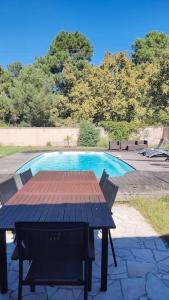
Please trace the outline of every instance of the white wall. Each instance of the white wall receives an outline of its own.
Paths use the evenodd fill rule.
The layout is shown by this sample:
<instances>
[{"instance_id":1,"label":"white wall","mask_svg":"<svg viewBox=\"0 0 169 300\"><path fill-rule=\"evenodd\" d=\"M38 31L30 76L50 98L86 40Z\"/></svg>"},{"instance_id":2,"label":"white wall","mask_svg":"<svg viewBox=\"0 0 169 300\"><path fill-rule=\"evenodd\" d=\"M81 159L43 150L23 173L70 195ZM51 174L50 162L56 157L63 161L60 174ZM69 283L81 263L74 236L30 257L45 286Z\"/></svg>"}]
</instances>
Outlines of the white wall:
<instances>
[{"instance_id":1,"label":"white wall","mask_svg":"<svg viewBox=\"0 0 169 300\"><path fill-rule=\"evenodd\" d=\"M167 140L169 139L169 127L146 127L148 128L141 129L139 134L140 138L140 140L148 140L149 144L158 144L160 139L163 138Z\"/></svg>"},{"instance_id":2,"label":"white wall","mask_svg":"<svg viewBox=\"0 0 169 300\"><path fill-rule=\"evenodd\" d=\"M67 145L67 137L69 137L71 146L72 145L76 145L77 143L78 136L79 130L78 128L0 128L0 144L3 145L10 145L31 146L46 146L48 142L49 143L53 144L51 145L62 146Z\"/></svg>"},{"instance_id":3,"label":"white wall","mask_svg":"<svg viewBox=\"0 0 169 300\"><path fill-rule=\"evenodd\" d=\"M69 137L71 146L77 145L77 141L79 132L79 128L53 128L49 127L39 128L35 127L33 128L0 128L0 145L13 145L18 146L16 145L25 146L46 146L48 142L55 146L67 146L67 137ZM146 127L148 128L141 129L139 135L139 139L144 140L142 139L148 140L149 144L158 144L159 140L163 137L169 140L169 127L164 128L162 127ZM106 135L103 128L100 128L100 136L103 137Z\"/></svg>"}]
</instances>

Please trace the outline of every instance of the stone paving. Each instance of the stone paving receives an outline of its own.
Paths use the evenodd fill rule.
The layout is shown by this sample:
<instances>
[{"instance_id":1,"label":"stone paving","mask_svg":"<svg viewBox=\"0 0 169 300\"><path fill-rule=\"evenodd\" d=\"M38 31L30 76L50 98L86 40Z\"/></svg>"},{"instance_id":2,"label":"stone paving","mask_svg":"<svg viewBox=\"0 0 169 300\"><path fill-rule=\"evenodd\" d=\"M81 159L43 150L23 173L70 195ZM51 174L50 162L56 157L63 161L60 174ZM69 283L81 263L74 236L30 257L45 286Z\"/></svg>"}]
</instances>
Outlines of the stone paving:
<instances>
[{"instance_id":1,"label":"stone paving","mask_svg":"<svg viewBox=\"0 0 169 300\"><path fill-rule=\"evenodd\" d=\"M169 300L169 249L158 235L146 221L139 212L135 209L126 205L118 205L113 206L113 215L117 228L111 232L114 242L118 264L117 269L114 265L111 253L111 249L109 247L108 287L107 292L100 292L100 260L101 238L101 232L96 232L96 257L93 269L93 285L92 290L89 294L89 300ZM31 293L29 287L23 288L23 300L83 300L83 290L79 288L45 287L37 287L35 293ZM8 237L8 246L9 290L8 295L0 295L0 300L13 300L17 299L18 269L18 262L11 262L10 257L13 247L10 234Z\"/></svg>"}]
</instances>

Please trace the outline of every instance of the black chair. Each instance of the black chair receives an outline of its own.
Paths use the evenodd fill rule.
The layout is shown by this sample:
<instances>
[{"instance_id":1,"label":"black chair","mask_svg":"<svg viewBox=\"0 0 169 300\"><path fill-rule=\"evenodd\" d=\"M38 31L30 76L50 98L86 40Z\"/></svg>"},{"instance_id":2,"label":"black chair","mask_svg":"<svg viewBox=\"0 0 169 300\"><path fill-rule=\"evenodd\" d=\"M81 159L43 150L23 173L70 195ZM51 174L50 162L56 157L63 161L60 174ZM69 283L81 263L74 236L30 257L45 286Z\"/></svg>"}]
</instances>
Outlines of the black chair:
<instances>
[{"instance_id":1,"label":"black chair","mask_svg":"<svg viewBox=\"0 0 169 300\"><path fill-rule=\"evenodd\" d=\"M14 178L13 177L9 179L8 179L0 184L0 202L1 206L4 206L7 201L18 191L18 189ZM16 246L12 254L12 260L18 252L17 246ZM14 236L14 244L15 242L15 232L13 229L12 232Z\"/></svg>"},{"instance_id":2,"label":"black chair","mask_svg":"<svg viewBox=\"0 0 169 300\"><path fill-rule=\"evenodd\" d=\"M13 177L9 179L8 179L1 183L0 184L0 202L1 206L4 206L5 204L18 190L16 183L14 178ZM14 260L18 260L18 247L16 246L12 254L11 259ZM16 242L15 233L15 232L13 229L12 231L14 238L14 243ZM27 260L28 259L25 252L25 260Z\"/></svg>"},{"instance_id":3,"label":"black chair","mask_svg":"<svg viewBox=\"0 0 169 300\"><path fill-rule=\"evenodd\" d=\"M18 190L16 183L14 178L13 177L9 179L8 179L1 183L0 184L0 202L1 206L5 206L4 205Z\"/></svg>"},{"instance_id":4,"label":"black chair","mask_svg":"<svg viewBox=\"0 0 169 300\"><path fill-rule=\"evenodd\" d=\"M115 201L116 196L118 191L118 186L115 185L111 180L107 179L106 180L102 190L106 201L111 211L113 205ZM109 228L108 232L110 243L112 251L112 253L114 260L115 265L117 268L117 262L114 248L113 243L113 241L111 235L110 229Z\"/></svg>"},{"instance_id":5,"label":"black chair","mask_svg":"<svg viewBox=\"0 0 169 300\"><path fill-rule=\"evenodd\" d=\"M29 169L24 172L19 174L20 176L21 181L23 185L27 183L32 177L32 173L31 169Z\"/></svg>"},{"instance_id":6,"label":"black chair","mask_svg":"<svg viewBox=\"0 0 169 300\"><path fill-rule=\"evenodd\" d=\"M17 242L19 255L19 277L18 296L18 300L22 300L22 285L30 285L33 291L36 285L63 285L84 286L84 300L87 300L88 296L89 256L89 229L88 224L79 222L75 223L71 222L70 223L64 222L46 222L48 223L40 222L17 222L15 225ZM25 253L26 251L27 256L31 262L28 268L26 275L23 278L23 264Z\"/></svg>"},{"instance_id":7,"label":"black chair","mask_svg":"<svg viewBox=\"0 0 169 300\"><path fill-rule=\"evenodd\" d=\"M109 177L108 173L105 171L105 168L102 173L102 175L100 179L99 184L100 188L103 189L105 182Z\"/></svg>"},{"instance_id":8,"label":"black chair","mask_svg":"<svg viewBox=\"0 0 169 300\"><path fill-rule=\"evenodd\" d=\"M92 264L95 259L95 251L94 236L94 232L93 230L89 230L89 258L88 267L89 271L88 282L88 291L91 291L92 287ZM19 253L17 245L16 246L12 254L11 259L15 261L19 259ZM30 258L26 250L23 249L23 254L22 259L24 260L28 260L30 263ZM15 241L16 243L16 239L15 237Z\"/></svg>"}]
</instances>

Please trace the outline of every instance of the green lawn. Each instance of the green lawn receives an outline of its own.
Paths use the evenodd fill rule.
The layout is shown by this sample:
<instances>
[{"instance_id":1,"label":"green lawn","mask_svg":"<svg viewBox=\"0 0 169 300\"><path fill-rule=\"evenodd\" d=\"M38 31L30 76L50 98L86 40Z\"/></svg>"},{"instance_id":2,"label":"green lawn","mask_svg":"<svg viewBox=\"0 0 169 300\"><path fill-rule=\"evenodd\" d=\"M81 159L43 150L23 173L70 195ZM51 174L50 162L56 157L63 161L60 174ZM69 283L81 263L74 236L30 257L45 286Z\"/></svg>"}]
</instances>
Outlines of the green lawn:
<instances>
[{"instance_id":1,"label":"green lawn","mask_svg":"<svg viewBox=\"0 0 169 300\"><path fill-rule=\"evenodd\" d=\"M29 147L14 146L0 146L0 157L2 157L6 156L20 152L23 152L27 148Z\"/></svg>"},{"instance_id":2,"label":"green lawn","mask_svg":"<svg viewBox=\"0 0 169 300\"><path fill-rule=\"evenodd\" d=\"M35 147L27 146L0 146L0 157L2 157L10 155L17 153L35 151L62 151L67 150L65 151L71 150L71 151L75 150L92 151L103 151L107 150L107 148L101 147L66 147L48 146Z\"/></svg>"},{"instance_id":3,"label":"green lawn","mask_svg":"<svg viewBox=\"0 0 169 300\"><path fill-rule=\"evenodd\" d=\"M155 200L154 198L153 200L141 198L135 199L131 199L130 204L140 211L158 233L169 243L169 196L164 196L159 199Z\"/></svg>"}]
</instances>

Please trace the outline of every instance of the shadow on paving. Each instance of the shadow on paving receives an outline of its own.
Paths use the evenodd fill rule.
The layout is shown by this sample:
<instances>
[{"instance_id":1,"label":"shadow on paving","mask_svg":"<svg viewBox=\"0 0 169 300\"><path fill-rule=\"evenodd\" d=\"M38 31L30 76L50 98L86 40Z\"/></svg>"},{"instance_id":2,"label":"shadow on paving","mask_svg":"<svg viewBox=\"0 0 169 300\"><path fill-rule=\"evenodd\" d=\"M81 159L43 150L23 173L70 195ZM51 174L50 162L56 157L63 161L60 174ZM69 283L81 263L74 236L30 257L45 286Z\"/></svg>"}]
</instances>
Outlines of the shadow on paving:
<instances>
[{"instance_id":1,"label":"shadow on paving","mask_svg":"<svg viewBox=\"0 0 169 300\"><path fill-rule=\"evenodd\" d=\"M169 232L168 234L162 235L159 237L164 240L164 241L169 247Z\"/></svg>"},{"instance_id":2,"label":"shadow on paving","mask_svg":"<svg viewBox=\"0 0 169 300\"><path fill-rule=\"evenodd\" d=\"M93 265L93 283L92 290L89 294L89 300L137 300L165 300L169 299L169 249L163 241L158 236L140 237L114 238L114 245L118 264L117 268L115 268L110 246L108 252L108 287L107 292L100 292L100 285L101 245L101 231L95 231L95 244L96 248L95 253L95 261ZM83 300L83 289L79 288L65 287L37 287L35 293L31 293L29 287L23 287L23 300L33 300L37 299L44 300L50 299L51 300L57 299L68 300ZM18 271L18 262L11 262L10 258L14 245L9 241L7 249L8 249L8 266L9 292L6 298L0 297L0 299L6 299L12 300L17 299ZM25 272L29 264L25 263Z\"/></svg>"}]
</instances>

